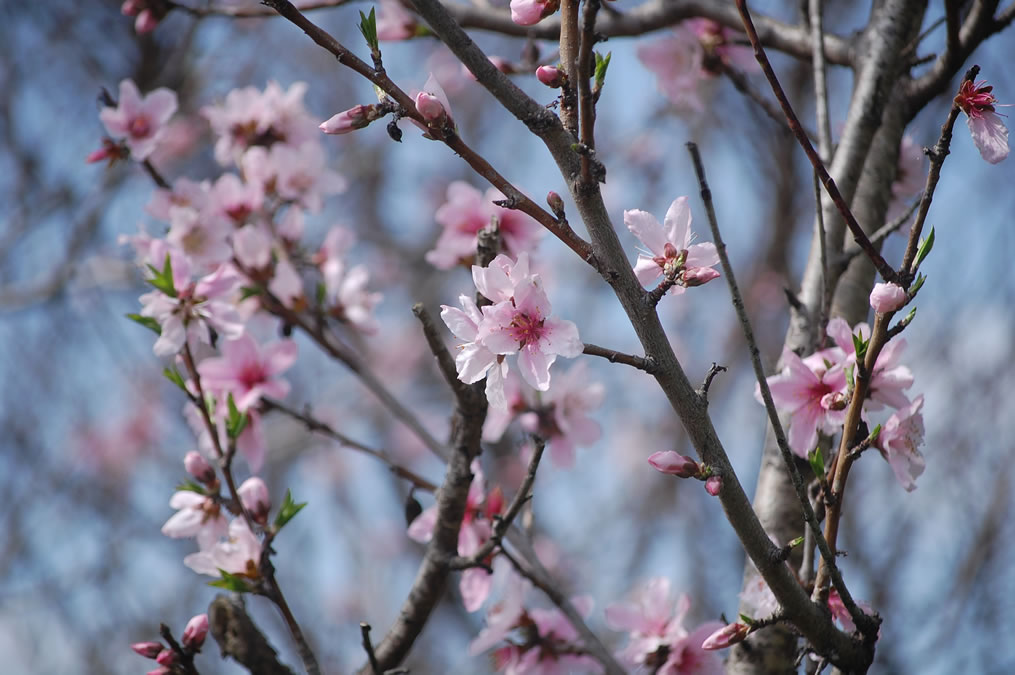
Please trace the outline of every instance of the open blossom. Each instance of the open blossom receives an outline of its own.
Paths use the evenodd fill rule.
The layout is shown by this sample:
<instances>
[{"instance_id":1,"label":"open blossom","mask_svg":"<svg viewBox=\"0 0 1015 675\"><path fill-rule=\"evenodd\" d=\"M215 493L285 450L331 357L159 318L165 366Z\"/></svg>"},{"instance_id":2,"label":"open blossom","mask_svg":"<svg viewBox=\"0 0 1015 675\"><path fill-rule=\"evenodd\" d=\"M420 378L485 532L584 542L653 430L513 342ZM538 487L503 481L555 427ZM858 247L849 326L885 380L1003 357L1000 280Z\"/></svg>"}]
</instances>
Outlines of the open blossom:
<instances>
[{"instance_id":1,"label":"open blossom","mask_svg":"<svg viewBox=\"0 0 1015 675\"><path fill-rule=\"evenodd\" d=\"M597 421L588 416L589 412L600 407L605 397L605 386L599 382L590 382L584 362L579 362L561 376L542 399L540 407L520 416L521 425L525 430L547 439L551 459L557 468L570 468L574 466L576 455L575 445L589 445L598 441L601 436L601 426Z\"/></svg>"},{"instance_id":2,"label":"open blossom","mask_svg":"<svg viewBox=\"0 0 1015 675\"><path fill-rule=\"evenodd\" d=\"M289 392L289 382L276 377L293 365L297 356L297 345L291 340L285 339L263 347L259 346L248 333L237 339L225 341L222 347L222 356L205 359L197 366L204 388L224 400L229 393L233 395L237 409L243 412L256 405L262 396L284 398Z\"/></svg>"},{"instance_id":3,"label":"open blossom","mask_svg":"<svg viewBox=\"0 0 1015 675\"><path fill-rule=\"evenodd\" d=\"M794 453L803 458L816 446L818 430L831 433L844 422L845 408L839 404L846 389L846 374L841 364L834 364L829 368L824 361L807 363L791 350L785 349L782 356L783 373L767 378L776 409L791 413L789 428L789 444ZM756 388L756 398L760 399L760 388Z\"/></svg>"},{"instance_id":4,"label":"open blossom","mask_svg":"<svg viewBox=\"0 0 1015 675\"><path fill-rule=\"evenodd\" d=\"M174 92L166 88L158 88L142 98L135 84L130 79L124 79L119 86L119 99L117 107L107 107L100 111L100 118L110 135L116 140L124 140L136 160L143 160L150 156L155 149L163 134L167 123L177 108L177 98Z\"/></svg>"},{"instance_id":5,"label":"open blossom","mask_svg":"<svg viewBox=\"0 0 1015 675\"><path fill-rule=\"evenodd\" d=\"M228 537L184 558L184 564L198 573L218 577L221 569L230 574L252 578L259 577L259 563L261 556L261 544L242 518L235 518L228 524Z\"/></svg>"},{"instance_id":6,"label":"open blossom","mask_svg":"<svg viewBox=\"0 0 1015 675\"><path fill-rule=\"evenodd\" d=\"M458 555L465 557L474 555L493 533L493 519L504 510L504 498L498 486L487 493L485 479L478 460L474 460L472 466L473 478L467 497L464 515L458 538ZM474 612L483 605L489 595L493 577L484 568L470 568L461 574L460 589L466 611ZM437 508L435 504L425 510L413 521L408 530L409 537L424 544L432 538L437 516Z\"/></svg>"},{"instance_id":7,"label":"open blossom","mask_svg":"<svg viewBox=\"0 0 1015 675\"><path fill-rule=\"evenodd\" d=\"M716 622L708 622L689 632L683 624L690 607L690 598L684 593L674 605L669 579L658 577L649 580L638 590L630 602L613 604L607 607L605 612L607 624L611 629L629 632L630 638L627 646L618 655L621 660L632 666L642 666L662 675L719 675L723 672L722 661L700 647L704 639L721 625Z\"/></svg>"},{"instance_id":8,"label":"open blossom","mask_svg":"<svg viewBox=\"0 0 1015 675\"><path fill-rule=\"evenodd\" d=\"M894 338L882 349L875 364L870 381L868 399L864 404L865 410L878 410L884 405L899 409L909 406L910 402L904 391L913 385L914 377L908 366L898 364L907 345L905 338ZM838 317L828 322L827 333L836 343L838 347L846 356L843 367L847 367L855 362L855 350L852 338L853 333L869 339L872 332L866 323L859 323L850 330L847 323Z\"/></svg>"},{"instance_id":9,"label":"open blossom","mask_svg":"<svg viewBox=\"0 0 1015 675\"><path fill-rule=\"evenodd\" d=\"M986 85L985 81L974 83L968 79L961 83L960 89L954 100L955 104L967 115L967 123L974 142L982 157L990 163L996 164L1004 160L1009 155L1008 130L994 109L998 102L992 93L993 86Z\"/></svg>"},{"instance_id":10,"label":"open blossom","mask_svg":"<svg viewBox=\"0 0 1015 675\"><path fill-rule=\"evenodd\" d=\"M204 549L214 544L227 532L228 522L221 512L221 506L210 497L194 492L181 490L173 494L170 500L170 506L178 511L162 527L161 532L166 536L174 538L196 538L200 548Z\"/></svg>"},{"instance_id":11,"label":"open blossom","mask_svg":"<svg viewBox=\"0 0 1015 675\"><path fill-rule=\"evenodd\" d=\"M709 242L692 245L691 216L686 197L680 197L672 202L661 226L653 215L640 210L625 210L624 221L630 231L649 249L650 255L640 254L634 272L643 285L651 284L660 277L675 273L677 282L669 291L674 294L683 293L686 287L701 285L719 276L718 272L711 268L720 261L714 244Z\"/></svg>"},{"instance_id":12,"label":"open blossom","mask_svg":"<svg viewBox=\"0 0 1015 675\"><path fill-rule=\"evenodd\" d=\"M874 444L889 463L898 481L909 492L916 488L915 480L925 471L925 460L917 448L923 443L925 430L921 410L925 398L921 395L916 397L910 405L897 411L885 422Z\"/></svg>"},{"instance_id":13,"label":"open blossom","mask_svg":"<svg viewBox=\"0 0 1015 675\"><path fill-rule=\"evenodd\" d=\"M467 384L472 384L486 377L486 395L491 407L497 409L504 409L508 406L505 394L505 381L508 371L506 362L477 341L479 326L483 320L482 314L472 297L463 294L458 298L462 309L442 305L441 318L457 339L463 341L456 356L456 368L459 379Z\"/></svg>"},{"instance_id":14,"label":"open blossom","mask_svg":"<svg viewBox=\"0 0 1015 675\"><path fill-rule=\"evenodd\" d=\"M529 216L519 211L500 207L492 203L505 197L493 187L484 194L464 181L454 181L447 187L447 201L436 210L435 220L444 228L434 248L426 254L426 260L440 269L449 269L463 262L470 262L475 256L479 231L490 225L491 221L496 219L502 242L503 253L514 259L521 253L532 251L545 230Z\"/></svg>"},{"instance_id":15,"label":"open blossom","mask_svg":"<svg viewBox=\"0 0 1015 675\"><path fill-rule=\"evenodd\" d=\"M675 27L670 35L646 44L638 45L637 56L644 66L655 74L657 87L678 109L698 113L703 112L705 107L701 97L700 88L701 82L712 77L704 68L705 51L697 36L685 22Z\"/></svg>"}]
</instances>

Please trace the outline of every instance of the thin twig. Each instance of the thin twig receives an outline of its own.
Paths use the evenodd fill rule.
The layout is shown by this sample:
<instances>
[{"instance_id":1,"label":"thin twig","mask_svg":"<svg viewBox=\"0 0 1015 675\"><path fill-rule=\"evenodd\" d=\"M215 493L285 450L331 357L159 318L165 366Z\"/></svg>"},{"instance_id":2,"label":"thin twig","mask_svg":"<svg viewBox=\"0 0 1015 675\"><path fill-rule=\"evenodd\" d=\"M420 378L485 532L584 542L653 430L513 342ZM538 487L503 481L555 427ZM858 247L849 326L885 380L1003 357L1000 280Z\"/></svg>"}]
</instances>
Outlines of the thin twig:
<instances>
[{"instance_id":1,"label":"thin twig","mask_svg":"<svg viewBox=\"0 0 1015 675\"><path fill-rule=\"evenodd\" d=\"M237 19L242 18L271 18L278 15L272 10L257 9L238 7L232 7L210 4L206 7L195 7L173 0L164 0L169 7L199 18L218 16ZM355 0L324 0L319 2L308 3L301 3L300 7L301 11L306 12L339 7Z\"/></svg>"},{"instance_id":2,"label":"thin twig","mask_svg":"<svg viewBox=\"0 0 1015 675\"><path fill-rule=\"evenodd\" d=\"M368 661L373 671L373 675L384 675L378 662L370 636L371 626L365 622L361 622L360 625L363 647L368 657Z\"/></svg>"},{"instance_id":3,"label":"thin twig","mask_svg":"<svg viewBox=\"0 0 1015 675\"><path fill-rule=\"evenodd\" d=\"M597 38L595 30L596 19L601 6L601 0L584 0L582 15L582 28L579 51L577 57L577 90L579 107L580 141L591 150L595 150L595 141L594 134L596 114L595 102L591 89L594 66L594 48ZM587 183L593 180L592 162L589 156L583 154L581 162L581 180Z\"/></svg>"},{"instance_id":4,"label":"thin twig","mask_svg":"<svg viewBox=\"0 0 1015 675\"><path fill-rule=\"evenodd\" d=\"M652 373L655 366L653 361L649 358L632 355L599 346L594 344L586 343L583 349L583 353L587 355L602 357L613 363L621 363L644 371L648 373Z\"/></svg>"},{"instance_id":5,"label":"thin twig","mask_svg":"<svg viewBox=\"0 0 1015 675\"><path fill-rule=\"evenodd\" d=\"M726 372L728 369L724 366L717 365L717 363L713 362L705 378L701 387L698 392L703 402L708 403L708 392L715 377L721 372Z\"/></svg>"},{"instance_id":6,"label":"thin twig","mask_svg":"<svg viewBox=\"0 0 1015 675\"><path fill-rule=\"evenodd\" d=\"M871 242L879 247L889 236L903 227L918 209L922 200L922 195L920 199L914 200L903 213L874 232L870 237ZM853 245L844 250L832 263L833 272L840 273L844 270L851 260L864 252L858 246Z\"/></svg>"},{"instance_id":7,"label":"thin twig","mask_svg":"<svg viewBox=\"0 0 1015 675\"><path fill-rule=\"evenodd\" d=\"M864 621L870 622L870 618L857 607L840 574L831 548L823 536L808 497L806 487L797 468L778 415L765 374L756 340L735 277L719 228L701 157L696 144L688 143L688 147L700 186L703 201L715 244L731 294L733 303L747 342L752 363L762 396L778 445L808 526L814 531L816 544L832 575L833 582L848 609L857 626L865 626Z\"/></svg>"},{"instance_id":8,"label":"thin twig","mask_svg":"<svg viewBox=\"0 0 1015 675\"><path fill-rule=\"evenodd\" d=\"M173 653L177 655L178 661L178 665L185 675L199 675L193 663L193 653L183 649L179 643L175 640L169 627L165 624L160 624L160 635L166 642Z\"/></svg>"},{"instance_id":9,"label":"thin twig","mask_svg":"<svg viewBox=\"0 0 1015 675\"><path fill-rule=\"evenodd\" d=\"M746 0L735 0L757 60L761 66L782 108L788 124L820 178L826 191L841 214L855 240L869 257L880 274L887 281L898 282L898 275L884 259L879 252L871 243L839 191L834 181L828 173L821 159L812 146L784 92L762 46L746 5Z\"/></svg>"},{"instance_id":10,"label":"thin twig","mask_svg":"<svg viewBox=\"0 0 1015 675\"><path fill-rule=\"evenodd\" d=\"M810 16L810 22L812 46L812 62L815 96L815 114L817 127L819 151L822 161L827 163L831 161L832 150L828 96L826 80L825 54L823 40L824 33L821 0L808 0L808 12Z\"/></svg>"}]
</instances>

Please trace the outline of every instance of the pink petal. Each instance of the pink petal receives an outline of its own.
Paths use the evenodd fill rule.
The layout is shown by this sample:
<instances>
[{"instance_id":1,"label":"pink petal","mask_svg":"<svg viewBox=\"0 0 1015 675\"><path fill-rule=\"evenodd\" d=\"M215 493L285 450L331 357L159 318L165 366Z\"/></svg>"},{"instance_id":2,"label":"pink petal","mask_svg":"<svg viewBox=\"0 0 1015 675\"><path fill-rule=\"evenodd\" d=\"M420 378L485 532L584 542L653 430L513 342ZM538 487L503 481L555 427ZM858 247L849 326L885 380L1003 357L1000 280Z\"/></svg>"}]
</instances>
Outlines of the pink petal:
<instances>
[{"instance_id":1,"label":"pink petal","mask_svg":"<svg viewBox=\"0 0 1015 675\"><path fill-rule=\"evenodd\" d=\"M556 355L543 353L535 345L527 345L518 353L518 366L523 379L532 387L540 391L548 391L550 380L549 368L556 359Z\"/></svg>"},{"instance_id":2,"label":"pink petal","mask_svg":"<svg viewBox=\"0 0 1015 675\"><path fill-rule=\"evenodd\" d=\"M983 111L979 117L968 117L967 121L973 140L983 159L994 165L1002 161L1009 155L1008 131L1002 121L993 111Z\"/></svg>"},{"instance_id":3,"label":"pink petal","mask_svg":"<svg viewBox=\"0 0 1015 675\"><path fill-rule=\"evenodd\" d=\"M624 221L629 230L656 256L662 256L664 252L664 247L667 241L663 228L652 214L639 210L625 210L624 215Z\"/></svg>"},{"instance_id":4,"label":"pink petal","mask_svg":"<svg viewBox=\"0 0 1015 675\"><path fill-rule=\"evenodd\" d=\"M679 250L687 249L691 238L691 214L687 196L681 196L672 202L665 216L663 226L667 240Z\"/></svg>"}]
</instances>

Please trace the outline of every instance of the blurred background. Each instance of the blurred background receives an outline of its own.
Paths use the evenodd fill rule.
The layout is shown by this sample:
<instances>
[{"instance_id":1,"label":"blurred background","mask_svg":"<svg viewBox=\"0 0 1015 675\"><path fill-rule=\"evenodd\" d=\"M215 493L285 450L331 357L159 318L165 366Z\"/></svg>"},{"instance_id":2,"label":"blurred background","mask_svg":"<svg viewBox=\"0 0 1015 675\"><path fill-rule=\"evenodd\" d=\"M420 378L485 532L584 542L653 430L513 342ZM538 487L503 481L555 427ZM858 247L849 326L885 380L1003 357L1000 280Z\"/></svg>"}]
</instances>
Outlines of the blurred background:
<instances>
[{"instance_id":1,"label":"blurred background","mask_svg":"<svg viewBox=\"0 0 1015 675\"><path fill-rule=\"evenodd\" d=\"M162 377L149 332L125 318L146 288L120 236L136 234L154 185L135 164L84 164L103 139L97 95L131 77L143 93L165 85L181 98L174 143L151 158L167 177L215 178L212 135L199 110L237 87L307 82L306 109L319 119L375 98L371 88L282 19L202 17L173 10L151 35L138 36L116 2L16 2L0 1L0 390L0 647L5 673L135 673L151 668L128 644L157 638L160 621L179 634L188 618L205 610L217 591L181 563L195 543L161 536L174 487L185 479L182 456L197 445L182 415L184 395ZM1010 600L1015 592L1012 450L1015 433L1015 234L1015 159L993 167L980 159L962 118L928 219L938 234L903 360L916 374L910 394L925 393L927 471L907 494L875 452L855 467L841 541L846 581L885 618L875 673L1015 673ZM674 481L650 469L645 458L659 449L692 453L673 414L648 375L584 356L590 377L605 386L601 440L579 450L573 470L544 463L535 490L533 529L537 547L567 592L595 598L590 624L614 648L625 638L606 629L601 611L651 576L664 576L693 599L691 623L735 613L745 557L715 501L694 481ZM794 141L722 78L709 84L704 115L677 114L634 54L649 37L608 41L613 56L599 111L598 152L608 170L605 199L619 227L624 209L641 208L661 218L674 197L689 194L699 238L709 238L684 142L696 140L703 152L724 233L768 364L777 359L788 320L784 287L796 288L809 243L814 203L811 176ZM364 662L358 622L371 623L378 640L399 611L423 550L404 533L407 486L372 459L311 435L290 420L268 416L269 454L263 475L277 504L287 488L308 505L275 542L280 583L327 672L346 672ZM386 383L440 439L446 437L451 402L409 308L422 301L433 314L474 288L467 270L438 271L422 259L441 231L433 216L454 179L487 189L448 149L408 131L399 146L378 126L324 141L331 165L351 184L306 223L312 247L338 222L358 233L353 256L371 269L371 286L385 295L377 310L381 330L358 345ZM765 424L725 286L715 283L663 302L660 310L691 381L701 381L713 361L730 367L712 386L710 410L746 489L754 489ZM549 190L568 192L544 148L459 69L447 49L427 38L381 45L390 75L405 89L419 88L432 71L446 88L462 137L538 203ZM301 350L288 403L310 407L352 438L386 449L419 473L439 483L444 467L381 408L349 371L296 334ZM639 354L638 344L609 289L565 247L546 236L535 257L557 315L575 322L584 341ZM469 657L467 645L483 624L483 612L466 613L454 585L405 664L415 673L486 673L488 657ZM983 45L972 57L1002 103L1015 101L1011 29ZM522 474L515 429L482 455L487 478L512 494ZM312 19L365 57L356 23L367 2L313 12ZM774 62L803 119L813 120L809 66L778 56ZM289 665L299 663L288 633L268 601L251 597L247 605ZM553 60L554 45L475 32L481 48L515 63L534 48ZM869 5L845 0L827 3L826 28L846 36L864 25ZM908 132L918 145L933 145L951 102L945 93L918 116ZM831 68L833 133L845 116L851 77L847 70ZM202 673L239 673L210 640L196 663ZM792 3L756 2L755 9L796 22ZM555 93L521 74L517 84L548 105ZM884 246L888 262L898 264L906 241L896 234ZM918 52L934 53L945 41L938 28ZM638 242L621 231L634 263ZM228 7L257 10L256 2L231 2Z\"/></svg>"}]
</instances>

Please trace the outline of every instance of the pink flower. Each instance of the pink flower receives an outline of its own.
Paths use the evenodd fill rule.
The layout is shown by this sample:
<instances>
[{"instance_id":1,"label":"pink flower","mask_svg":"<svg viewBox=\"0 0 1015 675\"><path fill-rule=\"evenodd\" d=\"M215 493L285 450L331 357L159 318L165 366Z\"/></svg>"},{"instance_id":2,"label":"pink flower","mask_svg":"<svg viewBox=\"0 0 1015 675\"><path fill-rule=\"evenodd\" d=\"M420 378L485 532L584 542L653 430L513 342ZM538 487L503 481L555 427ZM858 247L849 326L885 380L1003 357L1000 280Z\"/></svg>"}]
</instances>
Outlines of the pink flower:
<instances>
[{"instance_id":1,"label":"pink flower","mask_svg":"<svg viewBox=\"0 0 1015 675\"><path fill-rule=\"evenodd\" d=\"M581 354L584 347L576 327L572 322L549 317L551 307L538 275L528 275L528 255L523 253L516 264L503 254L496 257L488 268L473 267L473 275L478 291L497 304L482 308L483 319L478 327L477 341L496 355L516 354L521 376L531 386L540 391L548 391L550 383L549 369L558 356L573 358Z\"/></svg>"},{"instance_id":2,"label":"pink flower","mask_svg":"<svg viewBox=\"0 0 1015 675\"><path fill-rule=\"evenodd\" d=\"M535 411L521 415L522 427L527 431L538 434L548 440L551 459L557 468L570 468L575 465L575 445L590 445L601 438L601 428L598 422L588 416L588 412L599 408L605 396L605 389L602 383L589 381L584 362L580 362L562 375L542 399L541 404Z\"/></svg>"},{"instance_id":3,"label":"pink flower","mask_svg":"<svg viewBox=\"0 0 1015 675\"><path fill-rule=\"evenodd\" d=\"M263 525L267 523L267 517L271 507L271 501L267 486L261 478L255 476L248 479L241 484L237 490L241 502L254 521Z\"/></svg>"},{"instance_id":4,"label":"pink flower","mask_svg":"<svg viewBox=\"0 0 1015 675\"><path fill-rule=\"evenodd\" d=\"M908 343L902 338L895 338L882 349L875 364L869 387L869 399L863 403L865 410L878 410L884 405L899 409L906 407L911 403L903 391L913 385L914 377L908 366L897 365ZM827 332L846 356L842 364L844 368L855 362L855 353L850 329L844 320L837 317L829 322ZM866 323L859 323L854 327L852 332L869 339L871 332Z\"/></svg>"},{"instance_id":5,"label":"pink flower","mask_svg":"<svg viewBox=\"0 0 1015 675\"><path fill-rule=\"evenodd\" d=\"M472 465L473 477L467 497L464 518L459 532L458 547L458 554L465 557L474 555L490 537L493 531L492 526L494 517L500 514L504 507L503 495L498 487L487 493L484 476L478 460L474 460ZM473 612L479 609L489 596L493 576L481 568L472 568L463 572L460 582L460 589L466 611ZM413 521L408 530L408 535L413 539L422 543L428 542L432 538L437 516L437 509L435 505L425 510Z\"/></svg>"},{"instance_id":6,"label":"pink flower","mask_svg":"<svg viewBox=\"0 0 1015 675\"><path fill-rule=\"evenodd\" d=\"M228 522L221 512L221 507L212 498L190 491L177 491L170 499L170 506L178 511L163 526L161 530L163 535L173 538L196 538L200 548L207 548L225 534L228 528Z\"/></svg>"},{"instance_id":7,"label":"pink flower","mask_svg":"<svg viewBox=\"0 0 1015 675\"><path fill-rule=\"evenodd\" d=\"M993 86L987 86L985 81L974 83L966 79L962 84L953 102L967 115L967 123L974 142L982 157L990 163L996 164L1004 160L1009 155L1008 130L995 111L996 99L992 93Z\"/></svg>"},{"instance_id":8,"label":"pink flower","mask_svg":"<svg viewBox=\"0 0 1015 675\"><path fill-rule=\"evenodd\" d=\"M605 609L607 625L614 630L630 632L629 644L617 656L630 666L659 667L655 672L665 675L719 675L723 672L721 660L700 648L702 640L719 625L715 622L703 624L689 633L683 624L690 607L690 599L686 594L682 595L674 607L669 579L658 577L650 580L635 593L633 602L613 604Z\"/></svg>"},{"instance_id":9,"label":"pink flower","mask_svg":"<svg viewBox=\"0 0 1015 675\"><path fill-rule=\"evenodd\" d=\"M834 588L829 590L828 601L828 606L834 620L838 621L845 631L852 633L856 631L856 626L849 612L842 601L838 591ZM857 606L864 614L871 615L874 613L872 608L864 602L856 602ZM880 631L878 637L880 640Z\"/></svg>"},{"instance_id":10,"label":"pink flower","mask_svg":"<svg viewBox=\"0 0 1015 675\"><path fill-rule=\"evenodd\" d=\"M701 648L707 650L717 650L726 648L743 641L750 632L750 626L739 622L723 626L707 637L701 645Z\"/></svg>"},{"instance_id":11,"label":"pink flower","mask_svg":"<svg viewBox=\"0 0 1015 675\"><path fill-rule=\"evenodd\" d=\"M883 426L874 444L881 451L882 455L889 463L898 481L908 492L916 488L915 480L925 471L925 460L917 448L923 443L925 430L921 410L925 399L922 394L915 398L909 406L894 413Z\"/></svg>"},{"instance_id":12,"label":"pink flower","mask_svg":"<svg viewBox=\"0 0 1015 675\"><path fill-rule=\"evenodd\" d=\"M523 604L525 595L529 586L528 582L513 573L507 582L503 598L487 612L486 625L472 642L469 647L469 653L474 656L483 653L498 643L507 639L509 633L517 627L525 613Z\"/></svg>"},{"instance_id":13,"label":"pink flower","mask_svg":"<svg viewBox=\"0 0 1015 675\"><path fill-rule=\"evenodd\" d=\"M198 573L218 577L221 569L230 574L255 578L260 576L258 565L261 557L261 544L257 537L252 533L242 518L236 518L228 526L228 538L184 558L184 564Z\"/></svg>"},{"instance_id":14,"label":"pink flower","mask_svg":"<svg viewBox=\"0 0 1015 675\"><path fill-rule=\"evenodd\" d=\"M117 108L107 107L100 111L100 119L113 139L124 139L134 158L139 161L146 159L155 149L164 132L165 126L177 108L177 98L174 92L165 88L156 89L142 98L135 84L130 79L124 79L119 86L119 100Z\"/></svg>"},{"instance_id":15,"label":"pink flower","mask_svg":"<svg viewBox=\"0 0 1015 675\"><path fill-rule=\"evenodd\" d=\"M506 363L478 341L479 326L483 320L482 314L472 298L463 294L458 298L462 309L442 305L441 318L457 339L465 341L458 348L456 359L456 369L460 380L467 384L472 384L486 377L486 395L491 406L497 409L506 409L507 403L504 392L504 383L508 372Z\"/></svg>"},{"instance_id":16,"label":"pink flower","mask_svg":"<svg viewBox=\"0 0 1015 675\"><path fill-rule=\"evenodd\" d=\"M532 250L543 233L542 226L522 212L497 206L493 202L505 198L500 192L492 188L484 194L464 181L454 181L447 187L447 201L436 210L435 219L444 228L432 252L426 253L426 260L440 269L450 269L459 263L471 261L475 257L478 232L496 219L502 240L503 252L511 258L516 258L520 253Z\"/></svg>"},{"instance_id":17,"label":"pink flower","mask_svg":"<svg viewBox=\"0 0 1015 675\"><path fill-rule=\"evenodd\" d=\"M417 110L428 124L442 125L446 123L453 123L450 103L444 91L436 77L431 73L421 91L415 95L414 100ZM427 127L414 121L424 132L424 136L429 137L429 131Z\"/></svg>"},{"instance_id":18,"label":"pink flower","mask_svg":"<svg viewBox=\"0 0 1015 675\"><path fill-rule=\"evenodd\" d=\"M205 640L209 629L209 620L207 614L200 614L191 618L188 622L184 630L181 641L184 647L199 652Z\"/></svg>"},{"instance_id":19,"label":"pink flower","mask_svg":"<svg viewBox=\"0 0 1015 675\"><path fill-rule=\"evenodd\" d=\"M238 409L243 413L257 404L263 395L282 399L289 393L289 382L275 377L293 365L297 356L297 345L291 340L285 339L261 348L249 335L245 334L238 339L226 341L222 347L222 356L205 359L197 366L204 387L224 401L227 394L232 394Z\"/></svg>"},{"instance_id":20,"label":"pink flower","mask_svg":"<svg viewBox=\"0 0 1015 675\"><path fill-rule=\"evenodd\" d=\"M785 349L782 358L784 368L783 373L767 378L775 406L781 411L789 412L791 416L789 428L789 444L794 453L803 458L816 446L818 429L831 433L844 421L845 411L836 405L837 396L846 391L846 377L841 363L827 367L824 362L809 365L791 350ZM760 401L760 386L756 390L756 398Z\"/></svg>"},{"instance_id":21,"label":"pink flower","mask_svg":"<svg viewBox=\"0 0 1015 675\"><path fill-rule=\"evenodd\" d=\"M894 283L876 283L870 295L870 305L877 313L887 313L896 311L905 305L908 300L906 290Z\"/></svg>"},{"instance_id":22,"label":"pink flower","mask_svg":"<svg viewBox=\"0 0 1015 675\"><path fill-rule=\"evenodd\" d=\"M760 67L750 46L735 43L735 39L738 34L742 41L745 36L710 19L696 18L685 21L683 25L690 29L698 39L706 53L705 66L709 65L708 56L721 60L723 64L735 67L746 72L760 72ZM716 69L709 68L710 73Z\"/></svg>"},{"instance_id":23,"label":"pink flower","mask_svg":"<svg viewBox=\"0 0 1015 675\"><path fill-rule=\"evenodd\" d=\"M714 244L710 242L692 245L691 216L686 197L680 197L672 202L661 226L653 215L640 210L628 210L624 212L624 221L630 231L648 248L651 255L640 254L634 271L642 285L650 284L660 277L676 272L677 283L669 290L674 294L684 293L685 287L700 285L718 276L718 272L708 269L720 262Z\"/></svg>"},{"instance_id":24,"label":"pink flower","mask_svg":"<svg viewBox=\"0 0 1015 675\"><path fill-rule=\"evenodd\" d=\"M699 113L704 111L704 104L699 90L701 82L712 77L703 67L705 53L702 44L692 30L686 24L679 24L670 35L650 43L641 45L637 49L637 56L643 65L655 74L658 89L679 109Z\"/></svg>"},{"instance_id":25,"label":"pink flower","mask_svg":"<svg viewBox=\"0 0 1015 675\"><path fill-rule=\"evenodd\" d=\"M697 477L701 471L701 467L696 461L689 457L684 456L674 451L660 451L652 454L648 458L648 462L653 468L662 473L676 476L680 478L690 478Z\"/></svg>"},{"instance_id":26,"label":"pink flower","mask_svg":"<svg viewBox=\"0 0 1015 675\"><path fill-rule=\"evenodd\" d=\"M564 78L564 73L558 68L554 66L544 65L537 68L536 73L537 79L543 84L551 88L559 88L563 86Z\"/></svg>"},{"instance_id":27,"label":"pink flower","mask_svg":"<svg viewBox=\"0 0 1015 675\"><path fill-rule=\"evenodd\" d=\"M347 186L346 180L338 173L328 168L323 149L315 139L296 146L280 143L272 145L270 151L258 146L244 152L241 162L247 181L258 182L266 191L272 187L275 193L284 200L296 201L304 208L315 213L321 210L324 196L343 192Z\"/></svg>"},{"instance_id":28,"label":"pink flower","mask_svg":"<svg viewBox=\"0 0 1015 675\"><path fill-rule=\"evenodd\" d=\"M559 0L511 0L510 5L512 22L522 26L528 26L536 24L544 18L556 12L559 7Z\"/></svg>"},{"instance_id":29,"label":"pink flower","mask_svg":"<svg viewBox=\"0 0 1015 675\"><path fill-rule=\"evenodd\" d=\"M381 0L376 19L377 38L381 41L396 41L410 38L415 35L419 26L414 16L397 0Z\"/></svg>"}]
</instances>

